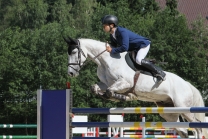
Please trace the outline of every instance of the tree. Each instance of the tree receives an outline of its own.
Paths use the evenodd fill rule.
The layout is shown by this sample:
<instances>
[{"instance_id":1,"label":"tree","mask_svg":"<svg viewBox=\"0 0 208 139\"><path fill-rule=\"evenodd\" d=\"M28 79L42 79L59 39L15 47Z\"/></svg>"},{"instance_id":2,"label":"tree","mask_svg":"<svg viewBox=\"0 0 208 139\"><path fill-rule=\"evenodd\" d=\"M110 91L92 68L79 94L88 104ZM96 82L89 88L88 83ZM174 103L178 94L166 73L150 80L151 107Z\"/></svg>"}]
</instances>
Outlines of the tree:
<instances>
[{"instance_id":1,"label":"tree","mask_svg":"<svg viewBox=\"0 0 208 139\"><path fill-rule=\"evenodd\" d=\"M65 85L68 78L67 74L67 56L65 44L62 37L62 25L57 23L53 23L41 27L41 29L37 29L32 31L30 29L26 30L22 30L19 28L9 28L2 32L1 32L0 36L1 40L0 39L1 50L0 55L1 59L0 61L1 65L0 72L0 97L1 101L0 110L1 108L0 117L0 123L26 123L36 123L36 91L38 88L47 89L65 89ZM69 27L65 30L72 30ZM27 130L24 134L28 134Z\"/></svg>"},{"instance_id":2,"label":"tree","mask_svg":"<svg viewBox=\"0 0 208 139\"><path fill-rule=\"evenodd\" d=\"M17 1L9 1L6 3L4 5L3 9L1 11L5 13L2 13L2 21L3 19L2 25L6 27L11 26L18 26L23 29L28 28L40 28L40 26L45 24L46 22L46 18L48 14L47 9L48 8L46 3L43 2L43 0L21 0Z\"/></svg>"},{"instance_id":3,"label":"tree","mask_svg":"<svg viewBox=\"0 0 208 139\"><path fill-rule=\"evenodd\" d=\"M94 13L94 9L97 5L97 4L96 0L76 0L72 9L70 12L73 14L73 18L76 22L70 25L73 27L79 32L77 36L78 37L87 37L93 32L93 28L91 28L92 21L91 18Z\"/></svg>"},{"instance_id":4,"label":"tree","mask_svg":"<svg viewBox=\"0 0 208 139\"><path fill-rule=\"evenodd\" d=\"M61 24L65 24L69 25L69 23L73 23L74 23L72 15L70 13L72 6L72 4L71 3L67 3L67 1L65 0L46 0L46 1L48 5L48 13L49 13L47 17L47 22L53 23L51 22L57 22ZM66 23L67 21L68 23Z\"/></svg>"},{"instance_id":5,"label":"tree","mask_svg":"<svg viewBox=\"0 0 208 139\"><path fill-rule=\"evenodd\" d=\"M192 23L191 27L192 35L192 40L193 46L198 50L194 53L194 57L196 61L193 64L195 68L196 66L196 71L198 76L194 78L198 79L196 81L196 82L202 93L204 101L205 101L207 107L208 105L207 101L208 97L208 59L208 29L206 24L204 24L204 20L202 17L198 17L198 19Z\"/></svg>"},{"instance_id":6,"label":"tree","mask_svg":"<svg viewBox=\"0 0 208 139\"><path fill-rule=\"evenodd\" d=\"M166 0L166 5L168 9L169 7L170 11L170 15L173 16L178 15L179 12L177 10L177 0Z\"/></svg>"},{"instance_id":7,"label":"tree","mask_svg":"<svg viewBox=\"0 0 208 139\"><path fill-rule=\"evenodd\" d=\"M15 28L13 29L9 28L2 32L1 32L0 36L1 40L0 41L1 51L0 55L1 59L0 61L1 65L0 72L1 77L0 78L0 97L1 103L0 108L1 110L0 115L0 123L26 123L35 122L36 114L35 109L36 111L36 102L34 98L35 94L32 88L32 80L35 78L32 72L33 68L30 64L31 64L31 59L26 56L28 54L22 46L22 45L26 45L25 41L29 38L26 32L21 32L19 28ZM26 135L29 132L26 130ZM22 54L27 54L23 56Z\"/></svg>"},{"instance_id":8,"label":"tree","mask_svg":"<svg viewBox=\"0 0 208 139\"><path fill-rule=\"evenodd\" d=\"M205 56L201 50L197 48L195 43L192 39L192 36L193 38L192 32L188 27L185 17L181 15L169 16L170 10L171 9L167 8L159 14L157 15L151 35L152 41L152 45L150 54L159 60L168 62L168 64L163 66L165 70L172 72L178 75L184 79L190 82L200 90L202 90L203 83L201 82L205 82L204 77L206 74L206 60Z\"/></svg>"}]
</instances>

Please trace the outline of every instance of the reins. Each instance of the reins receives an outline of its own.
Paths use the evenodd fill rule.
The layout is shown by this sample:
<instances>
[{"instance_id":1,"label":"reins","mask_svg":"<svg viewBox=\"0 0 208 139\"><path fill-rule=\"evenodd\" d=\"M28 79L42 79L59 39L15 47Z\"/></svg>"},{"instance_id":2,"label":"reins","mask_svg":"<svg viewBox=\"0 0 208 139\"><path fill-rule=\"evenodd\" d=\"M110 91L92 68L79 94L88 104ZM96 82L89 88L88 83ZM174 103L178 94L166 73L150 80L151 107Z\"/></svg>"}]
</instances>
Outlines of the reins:
<instances>
[{"instance_id":1,"label":"reins","mask_svg":"<svg viewBox=\"0 0 208 139\"><path fill-rule=\"evenodd\" d=\"M82 50L80 46L80 44L79 42L77 46L78 52L78 56L79 62L77 63L68 63L68 67L69 66L74 69L74 70L78 72L78 71L82 69L83 65L84 66L92 60L95 60L97 58L107 50L104 50L96 56L88 61L84 62L81 66L81 53L87 60L87 58ZM71 66L69 65L79 65L80 69L78 70L74 68Z\"/></svg>"},{"instance_id":2,"label":"reins","mask_svg":"<svg viewBox=\"0 0 208 139\"><path fill-rule=\"evenodd\" d=\"M81 65L80 69L85 65L91 61L92 60L94 60L106 51L105 49L104 51L103 51L93 58L88 61L84 62L83 65Z\"/></svg>"}]
</instances>

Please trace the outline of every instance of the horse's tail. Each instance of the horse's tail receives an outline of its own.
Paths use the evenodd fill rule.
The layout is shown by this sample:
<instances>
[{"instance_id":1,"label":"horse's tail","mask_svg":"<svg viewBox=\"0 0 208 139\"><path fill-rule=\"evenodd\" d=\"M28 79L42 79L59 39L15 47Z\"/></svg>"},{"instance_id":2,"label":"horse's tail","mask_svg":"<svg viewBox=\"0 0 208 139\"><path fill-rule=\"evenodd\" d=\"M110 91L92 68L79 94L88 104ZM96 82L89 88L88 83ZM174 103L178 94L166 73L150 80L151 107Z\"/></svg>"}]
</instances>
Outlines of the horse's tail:
<instances>
[{"instance_id":1,"label":"horse's tail","mask_svg":"<svg viewBox=\"0 0 208 139\"><path fill-rule=\"evenodd\" d=\"M195 101L194 99L194 106L192 107L203 107L205 106L204 103L203 99L199 90L194 87L194 86L189 83L194 95L193 99L194 97ZM205 115L205 113L195 113L195 117L202 122L206 122ZM208 130L206 128L202 128L202 133L205 138L208 138Z\"/></svg>"}]
</instances>

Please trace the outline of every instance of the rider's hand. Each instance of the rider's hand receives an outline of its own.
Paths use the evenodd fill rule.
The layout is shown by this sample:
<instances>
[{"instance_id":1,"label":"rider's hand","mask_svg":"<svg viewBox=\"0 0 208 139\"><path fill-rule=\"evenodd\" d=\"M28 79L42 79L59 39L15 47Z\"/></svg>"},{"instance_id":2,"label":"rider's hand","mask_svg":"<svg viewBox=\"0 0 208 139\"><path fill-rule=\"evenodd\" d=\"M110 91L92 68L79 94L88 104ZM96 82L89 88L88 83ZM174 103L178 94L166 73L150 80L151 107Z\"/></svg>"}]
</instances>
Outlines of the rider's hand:
<instances>
[{"instance_id":1,"label":"rider's hand","mask_svg":"<svg viewBox=\"0 0 208 139\"><path fill-rule=\"evenodd\" d=\"M111 52L112 48L110 46L106 46L106 48L107 52Z\"/></svg>"}]
</instances>

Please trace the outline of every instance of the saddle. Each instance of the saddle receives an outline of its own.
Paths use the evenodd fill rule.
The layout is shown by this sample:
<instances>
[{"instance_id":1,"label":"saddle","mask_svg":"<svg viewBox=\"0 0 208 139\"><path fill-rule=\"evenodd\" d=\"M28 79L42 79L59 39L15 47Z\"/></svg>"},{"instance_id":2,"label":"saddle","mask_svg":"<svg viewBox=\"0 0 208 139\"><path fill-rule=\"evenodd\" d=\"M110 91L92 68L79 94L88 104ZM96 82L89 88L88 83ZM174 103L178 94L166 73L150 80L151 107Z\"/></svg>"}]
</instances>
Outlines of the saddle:
<instances>
[{"instance_id":1,"label":"saddle","mask_svg":"<svg viewBox=\"0 0 208 139\"><path fill-rule=\"evenodd\" d=\"M126 64L127 62L128 66L136 72L137 71L141 71L139 72L150 76L156 77L156 74L152 72L152 71L141 65L137 64L135 58L136 60L136 56L135 52L128 52L125 56ZM156 64L156 60L154 59L145 59L147 60L153 64ZM159 66L158 68L162 70Z\"/></svg>"}]
</instances>

